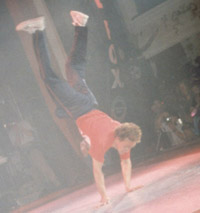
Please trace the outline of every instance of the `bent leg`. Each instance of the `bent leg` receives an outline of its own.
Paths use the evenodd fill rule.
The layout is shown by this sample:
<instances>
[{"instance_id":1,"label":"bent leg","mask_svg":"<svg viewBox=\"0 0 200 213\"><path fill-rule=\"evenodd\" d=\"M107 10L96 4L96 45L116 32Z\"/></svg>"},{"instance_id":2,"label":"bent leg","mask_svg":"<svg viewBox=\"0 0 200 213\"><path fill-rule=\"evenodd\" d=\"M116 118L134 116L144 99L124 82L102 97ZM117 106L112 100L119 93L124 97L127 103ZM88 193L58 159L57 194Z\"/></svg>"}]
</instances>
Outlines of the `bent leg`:
<instances>
[{"instance_id":1,"label":"bent leg","mask_svg":"<svg viewBox=\"0 0 200 213\"><path fill-rule=\"evenodd\" d=\"M33 42L34 48L38 62L39 62L41 75L44 81L47 85L49 88L49 90L56 100L59 100L62 106L66 107L70 112L75 119L93 109L95 104L93 98L90 93L88 93L84 94L77 91L68 84L68 82L62 79L58 78L51 68L50 60L49 58L48 51L43 32L37 31L33 36Z\"/></svg>"},{"instance_id":2,"label":"bent leg","mask_svg":"<svg viewBox=\"0 0 200 213\"><path fill-rule=\"evenodd\" d=\"M56 82L61 81L52 69L50 61L50 57L49 57L47 44L46 44L44 32L40 31L36 31L33 35L33 45L37 60L38 60L40 68L40 73L43 80L48 83L50 87L53 87L53 84L58 83Z\"/></svg>"},{"instance_id":3,"label":"bent leg","mask_svg":"<svg viewBox=\"0 0 200 213\"><path fill-rule=\"evenodd\" d=\"M75 29L74 39L72 47L66 66L66 72L68 81L71 86L77 91L81 93L90 95L95 105L98 105L97 101L94 95L89 88L87 84L85 79L86 65L87 44L88 29L85 27L76 26Z\"/></svg>"},{"instance_id":4,"label":"bent leg","mask_svg":"<svg viewBox=\"0 0 200 213\"><path fill-rule=\"evenodd\" d=\"M75 78L74 81L76 78L76 74L78 74L79 75L81 79L85 79L86 60L87 46L87 39L88 31L87 27L83 27L77 26L76 25L74 35L74 39L71 51L66 64L66 72L67 76L71 81L71 78Z\"/></svg>"}]
</instances>

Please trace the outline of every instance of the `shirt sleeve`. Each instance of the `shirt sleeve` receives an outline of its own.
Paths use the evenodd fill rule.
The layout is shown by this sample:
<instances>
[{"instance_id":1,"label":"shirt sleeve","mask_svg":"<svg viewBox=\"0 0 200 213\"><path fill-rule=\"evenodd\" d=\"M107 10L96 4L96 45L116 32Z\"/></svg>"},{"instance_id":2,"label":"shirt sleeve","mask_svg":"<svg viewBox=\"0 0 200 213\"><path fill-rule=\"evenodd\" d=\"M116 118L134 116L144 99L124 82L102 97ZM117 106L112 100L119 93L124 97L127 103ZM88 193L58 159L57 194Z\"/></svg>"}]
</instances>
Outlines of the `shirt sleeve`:
<instances>
[{"instance_id":1,"label":"shirt sleeve","mask_svg":"<svg viewBox=\"0 0 200 213\"><path fill-rule=\"evenodd\" d=\"M122 155L120 155L120 159L123 160L129 159L130 157L130 151Z\"/></svg>"},{"instance_id":2,"label":"shirt sleeve","mask_svg":"<svg viewBox=\"0 0 200 213\"><path fill-rule=\"evenodd\" d=\"M104 162L104 156L105 152L104 152L102 147L100 146L91 146L90 150L89 151L90 156L96 160L102 163Z\"/></svg>"}]
</instances>

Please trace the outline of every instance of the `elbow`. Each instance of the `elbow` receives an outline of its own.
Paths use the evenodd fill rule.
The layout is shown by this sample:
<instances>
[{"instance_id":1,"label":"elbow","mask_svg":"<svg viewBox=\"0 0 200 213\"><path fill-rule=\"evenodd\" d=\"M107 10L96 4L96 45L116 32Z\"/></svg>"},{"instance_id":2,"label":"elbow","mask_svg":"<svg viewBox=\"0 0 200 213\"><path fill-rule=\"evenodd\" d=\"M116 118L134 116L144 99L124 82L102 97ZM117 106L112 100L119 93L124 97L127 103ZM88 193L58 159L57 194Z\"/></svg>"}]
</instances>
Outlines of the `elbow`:
<instances>
[{"instance_id":1,"label":"elbow","mask_svg":"<svg viewBox=\"0 0 200 213\"><path fill-rule=\"evenodd\" d=\"M130 157L129 159L123 160L121 160L121 164L126 165L130 164L131 162Z\"/></svg>"}]
</instances>

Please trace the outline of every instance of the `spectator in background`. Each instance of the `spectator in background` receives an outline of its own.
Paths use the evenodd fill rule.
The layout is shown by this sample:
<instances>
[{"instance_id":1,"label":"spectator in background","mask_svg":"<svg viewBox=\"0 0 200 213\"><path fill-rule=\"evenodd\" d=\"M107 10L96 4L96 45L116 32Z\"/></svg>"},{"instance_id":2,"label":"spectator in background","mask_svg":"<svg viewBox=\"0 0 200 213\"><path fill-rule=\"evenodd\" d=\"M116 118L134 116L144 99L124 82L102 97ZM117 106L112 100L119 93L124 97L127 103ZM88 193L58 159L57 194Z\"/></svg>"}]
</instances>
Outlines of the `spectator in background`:
<instances>
[{"instance_id":1,"label":"spectator in background","mask_svg":"<svg viewBox=\"0 0 200 213\"><path fill-rule=\"evenodd\" d=\"M164 103L160 101L156 100L152 106L152 108L151 108L155 115L155 130L157 134L157 143L156 150L161 150L169 148L172 146L182 145L185 141L185 135L183 129L182 130L183 125L182 121L177 115L169 114L165 109Z\"/></svg>"},{"instance_id":2,"label":"spectator in background","mask_svg":"<svg viewBox=\"0 0 200 213\"><path fill-rule=\"evenodd\" d=\"M161 115L164 111L164 107L163 102L162 102L159 100L155 100L153 103L152 107L151 108L152 112L153 110L154 116L154 125L156 133L158 130L159 132L160 126L160 117Z\"/></svg>"},{"instance_id":3,"label":"spectator in background","mask_svg":"<svg viewBox=\"0 0 200 213\"><path fill-rule=\"evenodd\" d=\"M161 127L164 120L165 115L168 116L168 112L167 115L165 111L164 103L159 100L155 100L152 105L151 109L154 114L154 127L156 135L157 140L156 145L156 151L167 148L170 146L168 137L167 137L165 133L163 132Z\"/></svg>"},{"instance_id":4,"label":"spectator in background","mask_svg":"<svg viewBox=\"0 0 200 213\"><path fill-rule=\"evenodd\" d=\"M193 84L197 84L200 85L200 56L197 56L194 62L195 62L196 66L192 69L192 75L191 80Z\"/></svg>"},{"instance_id":5,"label":"spectator in background","mask_svg":"<svg viewBox=\"0 0 200 213\"><path fill-rule=\"evenodd\" d=\"M167 132L171 142L171 146L176 146L180 145L184 143L186 138L184 132L182 128L183 126L182 120L176 115L172 115L167 117L166 118L164 123L162 123L162 129L163 129Z\"/></svg>"},{"instance_id":6,"label":"spectator in background","mask_svg":"<svg viewBox=\"0 0 200 213\"><path fill-rule=\"evenodd\" d=\"M200 118L200 87L198 85L194 85L192 88L193 95L192 100L191 112L191 116L193 119L194 131L195 135L199 136L200 134L199 124Z\"/></svg>"}]
</instances>

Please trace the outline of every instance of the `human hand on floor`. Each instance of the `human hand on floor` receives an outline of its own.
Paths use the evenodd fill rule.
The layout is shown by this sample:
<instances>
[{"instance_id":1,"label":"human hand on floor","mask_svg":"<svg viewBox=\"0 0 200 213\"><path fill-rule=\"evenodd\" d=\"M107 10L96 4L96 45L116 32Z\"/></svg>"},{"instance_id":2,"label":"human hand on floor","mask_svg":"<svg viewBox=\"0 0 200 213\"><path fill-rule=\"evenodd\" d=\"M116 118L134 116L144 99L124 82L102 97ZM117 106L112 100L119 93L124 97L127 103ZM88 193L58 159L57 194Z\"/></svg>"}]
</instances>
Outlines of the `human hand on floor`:
<instances>
[{"instance_id":1,"label":"human hand on floor","mask_svg":"<svg viewBox=\"0 0 200 213\"><path fill-rule=\"evenodd\" d=\"M110 198L106 196L107 197L103 197L100 202L101 205L106 205L110 203Z\"/></svg>"},{"instance_id":2,"label":"human hand on floor","mask_svg":"<svg viewBox=\"0 0 200 213\"><path fill-rule=\"evenodd\" d=\"M144 187L144 185L138 185L140 186L126 188L126 191L129 192L127 193L132 192Z\"/></svg>"},{"instance_id":3,"label":"human hand on floor","mask_svg":"<svg viewBox=\"0 0 200 213\"><path fill-rule=\"evenodd\" d=\"M97 209L102 207L106 205L109 205L111 202L109 197L103 197L100 202L96 207Z\"/></svg>"}]
</instances>

